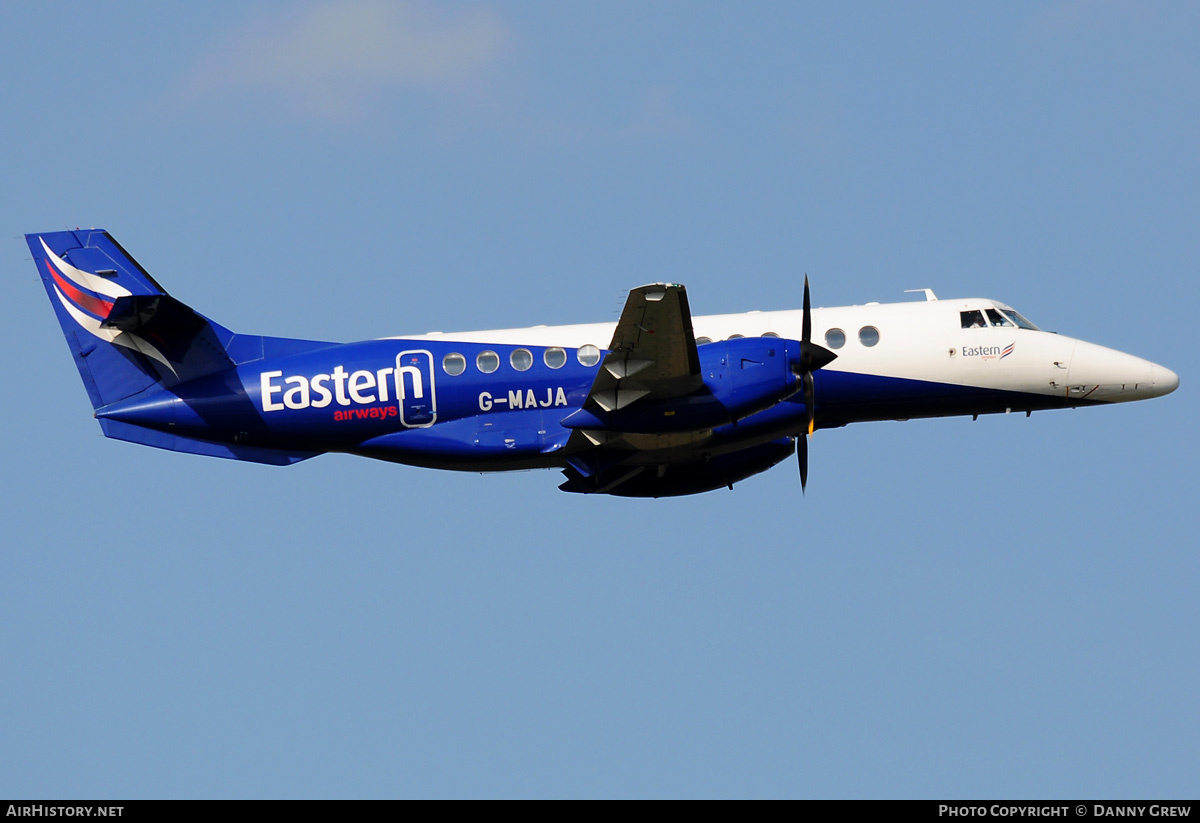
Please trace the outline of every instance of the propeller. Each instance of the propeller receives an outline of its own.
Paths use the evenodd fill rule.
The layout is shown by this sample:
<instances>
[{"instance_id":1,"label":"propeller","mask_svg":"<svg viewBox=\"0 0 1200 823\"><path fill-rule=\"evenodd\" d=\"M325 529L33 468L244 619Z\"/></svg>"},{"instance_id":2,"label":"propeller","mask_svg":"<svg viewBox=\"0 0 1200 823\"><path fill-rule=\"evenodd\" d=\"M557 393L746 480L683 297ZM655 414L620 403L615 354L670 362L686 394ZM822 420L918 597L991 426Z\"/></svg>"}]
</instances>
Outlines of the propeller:
<instances>
[{"instance_id":1,"label":"propeller","mask_svg":"<svg viewBox=\"0 0 1200 823\"><path fill-rule=\"evenodd\" d=\"M804 277L802 336L800 343L800 357L797 363L793 364L793 372L800 377L807 419L804 433L797 437L797 454L803 494L806 489L808 473L808 439L815 431L815 409L813 372L827 365L838 357L835 353L811 341L811 308L809 283L807 275Z\"/></svg>"}]
</instances>

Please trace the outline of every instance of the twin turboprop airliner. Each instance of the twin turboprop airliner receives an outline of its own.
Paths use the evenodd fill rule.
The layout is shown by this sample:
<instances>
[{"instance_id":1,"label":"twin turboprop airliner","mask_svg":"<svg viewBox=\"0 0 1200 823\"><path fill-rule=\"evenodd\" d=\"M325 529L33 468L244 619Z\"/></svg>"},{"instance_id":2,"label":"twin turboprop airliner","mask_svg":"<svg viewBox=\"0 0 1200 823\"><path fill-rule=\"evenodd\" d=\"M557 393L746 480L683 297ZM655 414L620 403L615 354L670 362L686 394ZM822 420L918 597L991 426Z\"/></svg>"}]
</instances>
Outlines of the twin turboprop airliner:
<instances>
[{"instance_id":1,"label":"twin turboprop airliner","mask_svg":"<svg viewBox=\"0 0 1200 823\"><path fill-rule=\"evenodd\" d=\"M343 344L234 333L171 297L105 230L77 230L25 235L105 436L175 451L281 465L329 452L342 452L422 467L478 471L554 468L564 473L563 491L635 497L680 496L728 487L797 454L802 487L807 483L808 437L815 431L855 422L1048 410L1131 401L1169 394L1179 383L1172 370L1128 354L1040 329L1008 305L989 299L940 300L926 288L923 301L812 309L806 279L802 309L691 317L685 286L663 282L632 289L618 322L420 335Z\"/></svg>"}]
</instances>

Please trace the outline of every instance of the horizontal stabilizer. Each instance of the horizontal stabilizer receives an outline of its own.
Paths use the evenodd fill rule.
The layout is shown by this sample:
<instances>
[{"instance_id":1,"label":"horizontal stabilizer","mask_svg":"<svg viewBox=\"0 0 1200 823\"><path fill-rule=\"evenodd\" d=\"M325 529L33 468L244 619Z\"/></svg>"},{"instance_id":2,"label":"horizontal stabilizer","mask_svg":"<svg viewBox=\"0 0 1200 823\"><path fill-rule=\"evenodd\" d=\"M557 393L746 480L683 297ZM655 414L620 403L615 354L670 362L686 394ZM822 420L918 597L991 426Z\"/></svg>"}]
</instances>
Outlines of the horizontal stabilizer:
<instances>
[{"instance_id":1,"label":"horizontal stabilizer","mask_svg":"<svg viewBox=\"0 0 1200 823\"><path fill-rule=\"evenodd\" d=\"M107 437L171 451L196 454L271 465L288 465L308 459L322 453L314 451L290 451L210 441L163 432L111 419L99 419L101 429Z\"/></svg>"}]
</instances>

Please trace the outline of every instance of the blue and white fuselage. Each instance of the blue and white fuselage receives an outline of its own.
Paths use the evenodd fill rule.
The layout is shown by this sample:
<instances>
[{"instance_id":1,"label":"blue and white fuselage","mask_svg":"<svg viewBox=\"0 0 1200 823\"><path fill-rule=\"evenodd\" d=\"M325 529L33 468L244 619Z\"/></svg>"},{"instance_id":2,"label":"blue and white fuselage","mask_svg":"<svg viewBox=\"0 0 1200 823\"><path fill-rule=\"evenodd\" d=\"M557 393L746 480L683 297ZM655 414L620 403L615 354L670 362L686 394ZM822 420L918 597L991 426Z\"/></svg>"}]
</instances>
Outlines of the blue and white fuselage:
<instances>
[{"instance_id":1,"label":"blue and white fuselage","mask_svg":"<svg viewBox=\"0 0 1200 823\"><path fill-rule=\"evenodd\" d=\"M75 231L26 236L104 430L111 437L182 451L285 465L324 452L343 452L420 466L477 471L547 468L564 470L564 490L636 496L688 494L732 484L788 458L810 430L866 421L1043 410L1138 400L1170 393L1179 383L1173 371L1143 359L1037 328L1005 304L985 299L923 301L812 309L806 338L804 310L691 317L683 286L658 283L633 290L619 322L427 334L343 344L234 334L171 298L105 231Z\"/></svg>"},{"instance_id":2,"label":"blue and white fuselage","mask_svg":"<svg viewBox=\"0 0 1200 823\"><path fill-rule=\"evenodd\" d=\"M1035 327L1006 304L990 299L970 298L812 309L815 337L839 356L815 376L821 392L817 416L822 428L858 422L1073 407L1100 402L1123 402L1157 397L1172 392L1179 385L1175 372L1141 358ZM602 323L418 335L407 339L434 342L459 341L502 352L526 345L557 345L577 349L611 338L615 324ZM799 339L802 319L800 310L783 310L693 317L696 339L700 344L758 337ZM963 327L963 312L982 314L985 325ZM962 397L975 397L982 407L961 409ZM1002 316L996 325L987 322L989 308Z\"/></svg>"}]
</instances>

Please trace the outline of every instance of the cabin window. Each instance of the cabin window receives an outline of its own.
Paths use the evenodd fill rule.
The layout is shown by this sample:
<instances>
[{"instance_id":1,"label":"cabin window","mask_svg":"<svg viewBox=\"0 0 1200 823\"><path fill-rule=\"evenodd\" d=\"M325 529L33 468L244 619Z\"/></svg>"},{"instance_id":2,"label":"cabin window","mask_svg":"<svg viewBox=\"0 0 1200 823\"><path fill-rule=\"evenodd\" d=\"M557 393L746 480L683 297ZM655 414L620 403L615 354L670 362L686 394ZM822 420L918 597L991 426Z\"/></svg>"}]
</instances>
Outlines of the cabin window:
<instances>
[{"instance_id":1,"label":"cabin window","mask_svg":"<svg viewBox=\"0 0 1200 823\"><path fill-rule=\"evenodd\" d=\"M989 308L985 311L992 326L1001 327L1013 327L1015 324L999 311L993 308Z\"/></svg>"},{"instance_id":2,"label":"cabin window","mask_svg":"<svg viewBox=\"0 0 1200 823\"><path fill-rule=\"evenodd\" d=\"M546 349L543 356L545 365L552 369L558 369L564 366L567 360L566 352L561 348L554 347Z\"/></svg>"},{"instance_id":3,"label":"cabin window","mask_svg":"<svg viewBox=\"0 0 1200 823\"><path fill-rule=\"evenodd\" d=\"M466 359L461 353L449 353L443 359L442 368L449 376L457 376L462 374L466 368Z\"/></svg>"},{"instance_id":4,"label":"cabin window","mask_svg":"<svg viewBox=\"0 0 1200 823\"><path fill-rule=\"evenodd\" d=\"M771 332L765 332L760 336L766 338L773 338L778 339L781 337L777 333Z\"/></svg>"},{"instance_id":5,"label":"cabin window","mask_svg":"<svg viewBox=\"0 0 1200 823\"><path fill-rule=\"evenodd\" d=\"M875 327L871 326L864 326L859 331L858 336L861 344L866 347L873 347L879 342L880 336L879 330Z\"/></svg>"},{"instance_id":6,"label":"cabin window","mask_svg":"<svg viewBox=\"0 0 1200 823\"><path fill-rule=\"evenodd\" d=\"M730 335L727 339L731 340L738 339L743 339L744 335L735 333L735 334Z\"/></svg>"},{"instance_id":7,"label":"cabin window","mask_svg":"<svg viewBox=\"0 0 1200 823\"><path fill-rule=\"evenodd\" d=\"M695 339L698 346L708 344L712 342L711 338L705 337L699 337Z\"/></svg>"},{"instance_id":8,"label":"cabin window","mask_svg":"<svg viewBox=\"0 0 1200 823\"><path fill-rule=\"evenodd\" d=\"M600 350L594 345L588 344L579 348L577 352L577 357L580 364L588 367L596 365L600 360Z\"/></svg>"},{"instance_id":9,"label":"cabin window","mask_svg":"<svg viewBox=\"0 0 1200 823\"><path fill-rule=\"evenodd\" d=\"M825 335L825 341L828 347L832 349L839 349L844 346L847 337L842 329L834 328L827 331Z\"/></svg>"},{"instance_id":10,"label":"cabin window","mask_svg":"<svg viewBox=\"0 0 1200 823\"><path fill-rule=\"evenodd\" d=\"M488 374L495 372L499 367L500 363L500 359L496 352L492 351L483 351L478 354L476 361L477 368L483 373Z\"/></svg>"},{"instance_id":11,"label":"cabin window","mask_svg":"<svg viewBox=\"0 0 1200 823\"><path fill-rule=\"evenodd\" d=\"M530 351L522 348L514 350L510 356L510 364L516 371L521 372L528 370L533 365L533 357Z\"/></svg>"},{"instance_id":12,"label":"cabin window","mask_svg":"<svg viewBox=\"0 0 1200 823\"><path fill-rule=\"evenodd\" d=\"M969 310L960 312L961 326L964 329L985 328L987 324L981 311L977 310Z\"/></svg>"}]
</instances>

